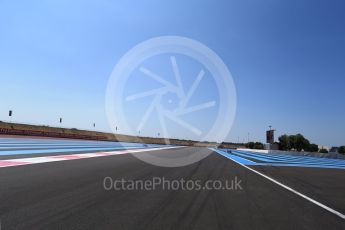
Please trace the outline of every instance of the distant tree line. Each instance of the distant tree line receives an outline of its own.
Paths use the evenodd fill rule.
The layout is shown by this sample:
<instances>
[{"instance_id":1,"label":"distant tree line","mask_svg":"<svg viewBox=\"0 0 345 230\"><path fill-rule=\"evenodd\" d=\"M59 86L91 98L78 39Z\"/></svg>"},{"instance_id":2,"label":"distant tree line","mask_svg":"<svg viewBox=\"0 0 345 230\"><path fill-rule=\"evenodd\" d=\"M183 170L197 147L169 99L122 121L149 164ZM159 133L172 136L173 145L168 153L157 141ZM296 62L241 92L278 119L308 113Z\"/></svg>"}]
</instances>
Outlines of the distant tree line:
<instances>
[{"instance_id":1,"label":"distant tree line","mask_svg":"<svg viewBox=\"0 0 345 230\"><path fill-rule=\"evenodd\" d=\"M246 148L253 149L264 149L264 145L262 143L258 142L249 142L246 144Z\"/></svg>"},{"instance_id":2,"label":"distant tree line","mask_svg":"<svg viewBox=\"0 0 345 230\"><path fill-rule=\"evenodd\" d=\"M279 137L279 142L274 142L279 146L279 150L286 151L290 151L292 150L297 151L316 152L324 153L328 153L328 150L323 148L319 149L318 145L312 143L301 134L291 135L286 135L286 134ZM245 147L251 149L264 149L264 144L263 144L259 142L249 142L245 144ZM337 150L339 154L344 154L345 156L345 146L341 146Z\"/></svg>"},{"instance_id":3,"label":"distant tree line","mask_svg":"<svg viewBox=\"0 0 345 230\"><path fill-rule=\"evenodd\" d=\"M318 145L310 143L311 142L302 135L303 134L291 135L286 135L286 134L279 137L279 149L281 150L288 151L293 150L298 151L317 152L324 153L328 153L328 150L324 149L320 149L319 150ZM338 148L338 153L343 154L345 154L345 146L342 146Z\"/></svg>"},{"instance_id":4,"label":"distant tree line","mask_svg":"<svg viewBox=\"0 0 345 230\"><path fill-rule=\"evenodd\" d=\"M310 152L318 152L319 150L318 145L314 144L311 144L309 140L305 138L302 134L292 135L286 135L286 134L279 137L279 148L280 150L289 151L291 150L302 151L302 150Z\"/></svg>"},{"instance_id":5,"label":"distant tree line","mask_svg":"<svg viewBox=\"0 0 345 230\"><path fill-rule=\"evenodd\" d=\"M328 153L328 150L322 148L322 149L319 150L320 153Z\"/></svg>"},{"instance_id":6,"label":"distant tree line","mask_svg":"<svg viewBox=\"0 0 345 230\"><path fill-rule=\"evenodd\" d=\"M340 146L338 149L338 153L345 155L345 146Z\"/></svg>"}]
</instances>

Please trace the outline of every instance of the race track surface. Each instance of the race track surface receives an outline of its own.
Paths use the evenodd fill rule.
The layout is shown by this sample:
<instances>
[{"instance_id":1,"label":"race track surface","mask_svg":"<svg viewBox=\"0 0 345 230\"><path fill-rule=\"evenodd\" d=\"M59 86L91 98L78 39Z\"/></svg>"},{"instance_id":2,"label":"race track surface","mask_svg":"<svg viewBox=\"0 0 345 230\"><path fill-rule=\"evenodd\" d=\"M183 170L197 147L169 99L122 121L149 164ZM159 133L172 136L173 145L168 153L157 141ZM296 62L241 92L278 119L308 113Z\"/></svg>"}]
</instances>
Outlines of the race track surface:
<instances>
[{"instance_id":1,"label":"race track surface","mask_svg":"<svg viewBox=\"0 0 345 230\"><path fill-rule=\"evenodd\" d=\"M324 209L221 155L214 152L206 158L187 167L169 168L154 166L141 161L131 154L127 154L26 165L0 168L0 214L1 230L20 229L125 229L272 229L345 229L345 220L331 212ZM275 179L343 214L345 213L345 203L343 197L345 190L345 170L339 169L253 165L249 167ZM180 180L191 181L198 181L203 185L208 181L240 181L240 188L232 189L169 189L158 186L154 189L115 190L103 185L106 177L115 180L149 181L159 178L168 181ZM155 154L191 154L197 151L208 151L204 149L188 147L162 150L155 150Z\"/></svg>"}]
</instances>

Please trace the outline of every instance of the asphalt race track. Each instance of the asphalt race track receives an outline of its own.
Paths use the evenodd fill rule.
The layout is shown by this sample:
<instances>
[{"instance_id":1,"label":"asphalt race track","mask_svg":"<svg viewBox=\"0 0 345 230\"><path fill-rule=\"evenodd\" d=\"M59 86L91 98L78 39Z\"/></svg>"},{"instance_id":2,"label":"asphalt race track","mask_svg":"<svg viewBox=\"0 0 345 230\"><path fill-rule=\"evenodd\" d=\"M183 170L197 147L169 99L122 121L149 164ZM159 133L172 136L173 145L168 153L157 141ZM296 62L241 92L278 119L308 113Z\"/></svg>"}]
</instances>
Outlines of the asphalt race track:
<instances>
[{"instance_id":1,"label":"asphalt race track","mask_svg":"<svg viewBox=\"0 0 345 230\"><path fill-rule=\"evenodd\" d=\"M22 140L9 144L9 138L0 143L0 151L22 151L17 154L1 154L0 161L5 162L10 159L22 159L30 157L32 164L4 167L0 168L0 216L1 230L20 229L113 229L265 229L345 229L345 220L341 215L345 213L345 169L339 168L292 166L271 165L248 158L242 158L257 164L240 164L225 155L214 152L206 158L189 166L177 168L167 168L154 166L141 161L131 154L107 155L79 158L74 157L66 160L38 163L31 159L39 157L56 156L60 157L73 156L103 151L121 151L120 147L113 143L106 143L112 146L99 146L99 143L79 141L69 142L67 147L60 142L52 143L49 139L44 149L41 141L29 140L33 143ZM211 189L169 189L158 186L154 189L109 189L104 187L105 177L115 180L140 181L150 181L157 177L169 181L198 181L203 185L209 181L224 181L236 180L241 182L238 189L215 188ZM157 154L191 154L197 151L207 151L209 150L189 147L165 149L154 149L154 145L145 150L153 151ZM305 198L254 172L249 169L257 171L304 195ZM140 151L144 146L131 146L121 148ZM319 202L327 208L312 203L308 198ZM65 150L73 146L74 150ZM42 149L48 152L36 152ZM105 150L101 148L108 148L113 150ZM340 216L330 210L338 212Z\"/></svg>"}]
</instances>

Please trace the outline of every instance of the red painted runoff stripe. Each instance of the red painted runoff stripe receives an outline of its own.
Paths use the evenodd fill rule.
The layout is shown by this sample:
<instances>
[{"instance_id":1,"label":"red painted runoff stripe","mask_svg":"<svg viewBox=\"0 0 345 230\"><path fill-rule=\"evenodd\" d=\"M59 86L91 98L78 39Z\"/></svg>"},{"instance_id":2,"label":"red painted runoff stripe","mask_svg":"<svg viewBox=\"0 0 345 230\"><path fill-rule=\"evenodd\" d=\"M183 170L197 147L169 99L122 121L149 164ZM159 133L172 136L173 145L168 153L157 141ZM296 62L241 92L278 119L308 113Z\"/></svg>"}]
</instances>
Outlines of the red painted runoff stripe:
<instances>
[{"instance_id":1,"label":"red painted runoff stripe","mask_svg":"<svg viewBox=\"0 0 345 230\"><path fill-rule=\"evenodd\" d=\"M82 159L98 157L109 156L125 154L132 153L136 153L161 150L173 148L178 148L176 147L163 147L161 148L156 148L134 149L122 150L118 151L106 152L84 153L80 154L60 155L52 156L36 157L30 158L12 159L4 160L0 160L0 168L11 167L15 166L28 165L42 163L54 162L61 161L71 160Z\"/></svg>"},{"instance_id":2,"label":"red painted runoff stripe","mask_svg":"<svg viewBox=\"0 0 345 230\"><path fill-rule=\"evenodd\" d=\"M3 160L1 161L0 162L0 167L9 167L13 166L26 165L31 163L23 162L14 162Z\"/></svg>"}]
</instances>

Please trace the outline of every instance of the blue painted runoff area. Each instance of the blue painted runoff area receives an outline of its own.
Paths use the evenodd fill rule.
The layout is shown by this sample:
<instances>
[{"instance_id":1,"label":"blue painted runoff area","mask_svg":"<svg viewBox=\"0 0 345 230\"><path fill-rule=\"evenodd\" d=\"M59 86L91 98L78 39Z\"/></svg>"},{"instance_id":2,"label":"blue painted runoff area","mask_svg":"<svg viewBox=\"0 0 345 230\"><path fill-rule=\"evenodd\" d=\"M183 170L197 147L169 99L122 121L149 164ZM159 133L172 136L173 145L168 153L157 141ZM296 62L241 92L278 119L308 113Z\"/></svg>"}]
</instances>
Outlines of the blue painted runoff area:
<instances>
[{"instance_id":1,"label":"blue painted runoff area","mask_svg":"<svg viewBox=\"0 0 345 230\"><path fill-rule=\"evenodd\" d=\"M211 148L211 150L212 150L226 157L227 157L227 158L239 163L246 165L256 165L256 163L252 161L248 160L244 158L239 157L228 153L224 151L218 150L220 149L215 149Z\"/></svg>"},{"instance_id":2,"label":"blue painted runoff area","mask_svg":"<svg viewBox=\"0 0 345 230\"><path fill-rule=\"evenodd\" d=\"M270 166L276 166L283 167L281 166L299 167L322 168L345 169L345 160L341 159L335 159L315 157L305 156L298 156L290 155L286 154L286 155L270 153L263 153L247 151L227 149L211 149L218 153L230 159L245 165Z\"/></svg>"},{"instance_id":3,"label":"blue painted runoff area","mask_svg":"<svg viewBox=\"0 0 345 230\"><path fill-rule=\"evenodd\" d=\"M162 145L148 144L137 143L119 142L92 141L83 140L47 139L22 138L0 138L0 155L3 156L8 155L31 154L59 153L91 152L104 151L112 151L128 149L147 148L151 148L162 147Z\"/></svg>"}]
</instances>

